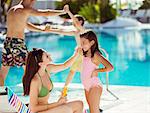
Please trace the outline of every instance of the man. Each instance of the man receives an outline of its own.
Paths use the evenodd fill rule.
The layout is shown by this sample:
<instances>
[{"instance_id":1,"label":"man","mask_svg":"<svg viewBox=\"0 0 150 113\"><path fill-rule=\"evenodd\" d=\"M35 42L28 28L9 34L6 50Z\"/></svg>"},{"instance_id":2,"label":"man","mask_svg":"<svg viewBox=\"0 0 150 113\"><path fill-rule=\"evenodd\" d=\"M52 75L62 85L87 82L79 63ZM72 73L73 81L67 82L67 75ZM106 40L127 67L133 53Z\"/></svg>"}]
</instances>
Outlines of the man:
<instances>
[{"instance_id":1,"label":"man","mask_svg":"<svg viewBox=\"0 0 150 113\"><path fill-rule=\"evenodd\" d=\"M6 23L7 27L7 31L6 38L4 42L4 46L2 50L2 65L0 71L0 86L2 86L4 85L4 81L9 70L10 66L23 66L24 69L25 65L25 61L27 54L27 49L24 40L25 36L24 32L25 28L26 28L33 31L43 31L45 30L32 24L26 21L28 20L29 16L54 16L58 15L65 14L65 11L63 10L48 10L50 9L44 10L37 10L32 8L33 4L34 4L35 0L21 0L20 3L12 7L8 12L7 17L7 21Z\"/></svg>"}]
</instances>

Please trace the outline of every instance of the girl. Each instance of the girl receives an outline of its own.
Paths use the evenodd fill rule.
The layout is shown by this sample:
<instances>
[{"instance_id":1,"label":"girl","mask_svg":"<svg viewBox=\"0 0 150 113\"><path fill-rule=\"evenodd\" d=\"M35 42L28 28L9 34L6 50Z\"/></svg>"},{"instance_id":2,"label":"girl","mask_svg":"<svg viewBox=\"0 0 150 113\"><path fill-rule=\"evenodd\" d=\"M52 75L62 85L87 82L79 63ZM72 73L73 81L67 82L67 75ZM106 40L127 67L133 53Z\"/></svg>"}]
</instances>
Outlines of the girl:
<instances>
[{"instance_id":1,"label":"girl","mask_svg":"<svg viewBox=\"0 0 150 113\"><path fill-rule=\"evenodd\" d=\"M73 57L72 57L67 61L63 64L55 65L57 64L51 64L50 62L52 61L50 56L48 53L41 49L34 49L33 51L29 52L27 60L27 63L24 78L23 76L23 81L24 95L29 95L30 97L30 104L29 106L32 112L37 113L60 113L82 113L83 105L84 104L80 101L66 102L66 98L61 98L56 102L52 103L48 103L48 101L49 95L53 88L53 84L50 78L50 72L57 72L63 70L71 65L78 55L78 52L75 53Z\"/></svg>"},{"instance_id":2,"label":"girl","mask_svg":"<svg viewBox=\"0 0 150 113\"><path fill-rule=\"evenodd\" d=\"M81 81L83 85L85 90L85 94L88 105L89 105L90 113L97 113L101 112L99 110L100 100L102 92L102 85L98 77L98 72L107 72L113 70L113 66L112 65L108 60L103 57L99 49L98 44L97 38L95 33L92 31L88 31L80 35L81 49L82 47L83 54L81 66ZM73 78L68 76L66 83L67 86L70 81ZM101 64L105 65L104 66L104 68L99 68L97 67Z\"/></svg>"}]
</instances>

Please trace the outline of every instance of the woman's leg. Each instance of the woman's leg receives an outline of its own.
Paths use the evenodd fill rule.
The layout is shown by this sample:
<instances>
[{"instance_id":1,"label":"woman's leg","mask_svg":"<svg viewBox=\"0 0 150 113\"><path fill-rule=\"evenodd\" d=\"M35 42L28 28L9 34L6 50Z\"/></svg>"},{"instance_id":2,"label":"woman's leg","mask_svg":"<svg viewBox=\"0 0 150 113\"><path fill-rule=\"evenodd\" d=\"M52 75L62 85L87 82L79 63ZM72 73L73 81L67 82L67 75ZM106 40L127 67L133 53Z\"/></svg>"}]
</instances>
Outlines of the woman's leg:
<instances>
[{"instance_id":1,"label":"woman's leg","mask_svg":"<svg viewBox=\"0 0 150 113\"><path fill-rule=\"evenodd\" d=\"M65 104L66 105L61 105L51 109L40 112L37 113L73 113L72 109L68 106Z\"/></svg>"},{"instance_id":2,"label":"woman's leg","mask_svg":"<svg viewBox=\"0 0 150 113\"><path fill-rule=\"evenodd\" d=\"M73 113L83 113L83 102L81 101L71 101L73 102L68 102L66 105L70 107L71 109L72 107Z\"/></svg>"},{"instance_id":3,"label":"woman's leg","mask_svg":"<svg viewBox=\"0 0 150 113\"><path fill-rule=\"evenodd\" d=\"M100 87L92 87L89 92L88 98L89 102L90 113L100 113L99 108L100 103L100 99L102 92L102 88Z\"/></svg>"},{"instance_id":4,"label":"woman's leg","mask_svg":"<svg viewBox=\"0 0 150 113\"><path fill-rule=\"evenodd\" d=\"M61 105L57 107L41 112L37 112L40 113L82 113L83 109L83 105L82 101L71 101L73 102L69 102L63 105Z\"/></svg>"}]
</instances>

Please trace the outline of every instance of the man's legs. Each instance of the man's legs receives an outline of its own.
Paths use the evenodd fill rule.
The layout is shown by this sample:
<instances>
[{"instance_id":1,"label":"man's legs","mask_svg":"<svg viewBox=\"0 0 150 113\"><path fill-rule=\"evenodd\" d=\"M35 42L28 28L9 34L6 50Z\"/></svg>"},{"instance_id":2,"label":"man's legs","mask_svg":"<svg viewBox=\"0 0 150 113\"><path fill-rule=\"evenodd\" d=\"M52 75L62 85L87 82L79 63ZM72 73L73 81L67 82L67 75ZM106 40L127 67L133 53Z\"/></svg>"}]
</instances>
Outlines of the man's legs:
<instances>
[{"instance_id":1,"label":"man's legs","mask_svg":"<svg viewBox=\"0 0 150 113\"><path fill-rule=\"evenodd\" d=\"M3 66L3 64L0 70L0 86L4 86L4 82L10 68L10 66Z\"/></svg>"}]
</instances>

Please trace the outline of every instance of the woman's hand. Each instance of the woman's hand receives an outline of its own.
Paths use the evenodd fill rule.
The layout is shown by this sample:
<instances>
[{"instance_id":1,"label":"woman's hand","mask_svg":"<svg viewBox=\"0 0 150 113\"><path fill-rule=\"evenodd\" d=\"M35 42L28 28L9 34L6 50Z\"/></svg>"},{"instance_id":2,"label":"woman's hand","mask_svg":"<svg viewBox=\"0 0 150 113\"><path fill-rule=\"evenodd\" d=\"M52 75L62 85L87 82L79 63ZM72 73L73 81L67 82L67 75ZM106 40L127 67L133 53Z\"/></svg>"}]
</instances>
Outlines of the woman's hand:
<instances>
[{"instance_id":1,"label":"woman's hand","mask_svg":"<svg viewBox=\"0 0 150 113\"><path fill-rule=\"evenodd\" d=\"M96 68L95 71L94 69L91 75L91 77L97 77L98 76L98 72Z\"/></svg>"},{"instance_id":2,"label":"woman's hand","mask_svg":"<svg viewBox=\"0 0 150 113\"><path fill-rule=\"evenodd\" d=\"M66 97L62 97L58 100L58 104L61 105L66 103L67 102L67 98Z\"/></svg>"}]
</instances>

